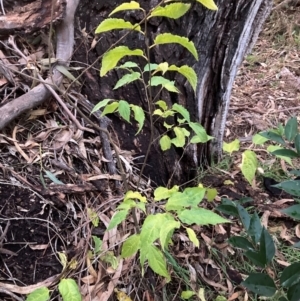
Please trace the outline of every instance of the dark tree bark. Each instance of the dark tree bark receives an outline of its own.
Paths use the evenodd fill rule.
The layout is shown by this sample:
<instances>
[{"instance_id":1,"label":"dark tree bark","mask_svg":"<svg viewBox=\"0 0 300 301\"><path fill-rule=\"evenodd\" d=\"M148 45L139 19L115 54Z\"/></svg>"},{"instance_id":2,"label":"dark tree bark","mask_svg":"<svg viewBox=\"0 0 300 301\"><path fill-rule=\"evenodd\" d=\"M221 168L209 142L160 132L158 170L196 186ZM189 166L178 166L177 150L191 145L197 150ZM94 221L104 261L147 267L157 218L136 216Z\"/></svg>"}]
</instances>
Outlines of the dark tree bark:
<instances>
[{"instance_id":1,"label":"dark tree bark","mask_svg":"<svg viewBox=\"0 0 300 301\"><path fill-rule=\"evenodd\" d=\"M181 76L175 76L181 93L177 95L164 92L161 98L171 104L176 102L185 106L189 111L193 120L198 121L203 125L209 134L216 138L207 145L198 145L194 148L190 147L182 155L182 150L173 149L162 154L157 143L153 143L152 149L146 172L152 179L160 184L167 183L174 172L173 182L183 183L194 176L198 165L220 155L224 129L227 115L232 87L238 69L246 53L250 51L255 42L265 20L271 11L272 0L230 0L225 2L217 0L216 3L220 9L216 12L208 10L198 3L194 3L189 13L179 20L159 19L150 22L148 29L152 40L157 33L169 32L187 37L194 42L199 54L199 62L195 60L186 50L176 46L161 46L154 51L153 58L157 63L165 61L178 66L186 64L193 66L199 78L196 96L190 86ZM115 71L100 79L98 70L90 70L86 75L84 92L92 102L96 103L105 98L124 99L142 106L146 109L142 87L136 84L117 90L112 89L120 75ZM79 20L77 26L85 28L87 33L93 33L96 27L107 17L109 12L118 5L125 1L120 0L110 1L97 1L81 0L77 14ZM122 121L115 119L114 127L119 136L123 149L134 150L138 154L145 154L149 141L149 123L140 135L135 136L136 127L126 124ZM77 61L92 63L125 33L115 31L99 36L97 46L91 51L80 39L77 43L78 48L73 58ZM131 32L124 42L131 49L144 47L143 37ZM142 16L135 12L126 12L125 17L128 21L137 22L141 20ZM147 8L152 7L159 1L139 1L142 7ZM157 135L163 132L159 125L155 130ZM183 159L178 163L179 158L183 155Z\"/></svg>"}]
</instances>

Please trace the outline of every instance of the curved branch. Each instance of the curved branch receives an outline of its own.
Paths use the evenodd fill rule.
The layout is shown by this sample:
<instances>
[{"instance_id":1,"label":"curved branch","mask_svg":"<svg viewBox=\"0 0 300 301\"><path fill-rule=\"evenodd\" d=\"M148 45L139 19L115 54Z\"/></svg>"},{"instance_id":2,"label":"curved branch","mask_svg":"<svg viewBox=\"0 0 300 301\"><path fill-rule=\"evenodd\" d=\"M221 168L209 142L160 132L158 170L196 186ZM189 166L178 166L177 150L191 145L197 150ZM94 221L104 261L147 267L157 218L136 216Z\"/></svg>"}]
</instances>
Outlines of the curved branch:
<instances>
[{"instance_id":1,"label":"curved branch","mask_svg":"<svg viewBox=\"0 0 300 301\"><path fill-rule=\"evenodd\" d=\"M27 93L15 99L0 108L0 130L10 123L10 122L21 114L39 105L52 95L45 85L41 83ZM62 22L57 27L57 38L56 57L61 64L68 65L73 52L74 38L74 15L79 2L79 0L67 0L66 11L66 15ZM61 84L63 77L61 73L54 67L53 70L52 75L47 78L45 82L58 87Z\"/></svg>"}]
</instances>

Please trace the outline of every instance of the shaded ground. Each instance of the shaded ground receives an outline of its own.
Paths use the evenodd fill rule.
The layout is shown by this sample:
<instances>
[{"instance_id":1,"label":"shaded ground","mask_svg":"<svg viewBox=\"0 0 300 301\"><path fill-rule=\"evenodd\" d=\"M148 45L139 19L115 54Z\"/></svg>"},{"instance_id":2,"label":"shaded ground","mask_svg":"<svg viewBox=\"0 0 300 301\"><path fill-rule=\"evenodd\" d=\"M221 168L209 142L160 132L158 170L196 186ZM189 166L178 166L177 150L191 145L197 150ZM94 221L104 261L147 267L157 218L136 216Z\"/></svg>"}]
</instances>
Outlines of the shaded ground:
<instances>
[{"instance_id":1,"label":"shaded ground","mask_svg":"<svg viewBox=\"0 0 300 301\"><path fill-rule=\"evenodd\" d=\"M73 277L78 281L82 294L87 297L99 295L108 290L109 284L128 289L133 300L137 295L147 301L160 300L162 293L174 300L179 300L178 287L191 285L191 273L207 288L207 300L213 300L217 291L229 296L237 295L233 300L243 300L245 292L237 286L246 270L233 268L233 261L243 257L238 253L233 253L226 242L229 233L233 235L242 231L237 222L229 231L225 226L194 228L202 244L196 249L179 230L176 234L169 261L175 281L168 285L147 269L144 279L140 278L139 265L135 258L120 262L120 271L115 271L104 259L95 258L89 263L88 251L93 251L92 235L102 237L106 251L112 251L116 257L120 252L120 246L133 227L133 221L129 220L117 230L104 234L105 227L113 214L115 206L121 200L114 186L120 178L112 179L107 170L106 162L97 133L85 133L75 130L68 123L56 103L51 101L43 107L33 111L0 136L0 282L14 284L17 296L22 291L17 287L40 283L54 276L53 285L62 277ZM254 149L250 137L257 132L275 126L280 122L284 123L290 116L298 115L300 103L299 87L295 86L292 79L281 75L282 68L286 67L296 76L300 76L299 40L299 7L292 10L274 12L266 25L265 31L251 55L247 57L236 81L226 131L226 141L241 138L243 149ZM203 203L208 208L213 208L223 196L235 200L244 197L253 197L252 205L264 216L269 211L266 226L280 237L284 245L290 245L297 236L295 224L282 216L278 210L294 203L288 194L274 195L266 190L260 176L252 188L241 175L237 166L241 161L241 154L236 154L226 168L220 165L214 170L205 172L201 178L203 184L217 189L219 194L214 203ZM133 153L120 151L131 184L134 188L137 175L133 159ZM259 150L259 161L267 174L274 168L275 160L263 150ZM100 220L99 225L92 225L93 218L88 209L96 213ZM0 297L1 300L17 300L4 292ZM146 195L151 188L146 181L141 189ZM281 161L278 166L283 169L291 168ZM63 268L63 253L67 259L67 268ZM57 189L58 181L66 185ZM21 93L20 88L10 93ZM282 263L290 260L280 257ZM116 299L110 290L111 300ZM181 265L176 266L174 258ZM73 261L75 268L70 268Z\"/></svg>"}]
</instances>

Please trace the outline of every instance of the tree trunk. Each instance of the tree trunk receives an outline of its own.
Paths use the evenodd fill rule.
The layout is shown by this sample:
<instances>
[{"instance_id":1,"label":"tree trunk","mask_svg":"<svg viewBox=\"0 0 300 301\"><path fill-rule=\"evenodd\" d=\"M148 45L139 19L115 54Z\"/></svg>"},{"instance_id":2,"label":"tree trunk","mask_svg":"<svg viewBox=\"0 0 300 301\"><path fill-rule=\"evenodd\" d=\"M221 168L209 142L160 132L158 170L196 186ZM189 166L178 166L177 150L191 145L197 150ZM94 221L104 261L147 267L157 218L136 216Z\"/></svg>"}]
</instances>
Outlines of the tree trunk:
<instances>
[{"instance_id":1,"label":"tree trunk","mask_svg":"<svg viewBox=\"0 0 300 301\"><path fill-rule=\"evenodd\" d=\"M241 64L246 53L250 51L255 42L265 20L271 11L272 0L230 0L225 2L219 0L215 1L219 8L217 12L208 10L198 3L194 3L188 14L178 20L158 19L151 21L148 29L152 40L157 33L169 32L187 37L194 42L199 55L198 62L182 47L174 46L161 46L154 51L153 59L157 62L166 61L170 64L182 65L187 64L193 67L199 77L196 96L190 86L181 76L175 76L181 93L177 95L164 92L160 98L172 104L176 102L186 107L191 114L192 120L200 122L205 128L208 134L215 137L209 144L190 147L183 154L181 149L173 149L162 154L157 143L153 144L146 172L157 184L167 183L173 174L172 182L184 183L193 177L198 166L204 162L208 162L214 157L220 158L224 130L233 83L238 69ZM142 106L146 109L142 88L137 84L116 90L112 89L119 77L118 71L112 72L107 76L100 79L98 70L90 70L86 75L84 92L92 102L96 103L105 98L123 99ZM93 33L95 29L108 15L113 8L125 1L118 0L112 1L96 1L82 0L78 9L79 23L80 29L85 28L86 32ZM114 127L119 137L122 148L135 151L138 155L145 154L149 141L149 123L139 136L135 136L136 127L115 119ZM77 61L92 63L125 33L115 31L101 35L95 48L91 50L79 40L74 58ZM144 47L144 40L134 32L129 34L124 43L131 49ZM126 12L126 19L132 22L139 22L142 16L135 12ZM142 7L147 8L156 4L157 0L150 1L139 1ZM157 136L163 132L158 126L155 130ZM97 63L96 69L100 68Z\"/></svg>"}]
</instances>

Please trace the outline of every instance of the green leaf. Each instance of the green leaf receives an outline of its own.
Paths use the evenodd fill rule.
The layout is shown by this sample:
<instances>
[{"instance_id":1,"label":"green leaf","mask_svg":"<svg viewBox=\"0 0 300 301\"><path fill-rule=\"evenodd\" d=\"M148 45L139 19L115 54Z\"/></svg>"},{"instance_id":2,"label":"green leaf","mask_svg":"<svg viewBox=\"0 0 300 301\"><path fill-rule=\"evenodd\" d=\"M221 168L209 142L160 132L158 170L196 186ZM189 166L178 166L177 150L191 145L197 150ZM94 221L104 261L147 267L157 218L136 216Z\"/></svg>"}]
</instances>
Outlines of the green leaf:
<instances>
[{"instance_id":1,"label":"green leaf","mask_svg":"<svg viewBox=\"0 0 300 301\"><path fill-rule=\"evenodd\" d=\"M195 58L197 61L198 59L198 54L194 44L191 40L190 42L189 39L185 37L180 36L171 34L172 33L165 33L157 35L154 41L154 45L168 44L173 43L179 44L183 47L187 49Z\"/></svg>"},{"instance_id":2,"label":"green leaf","mask_svg":"<svg viewBox=\"0 0 300 301\"><path fill-rule=\"evenodd\" d=\"M298 154L300 154L300 134L298 133L295 138L294 142L295 146L296 149Z\"/></svg>"},{"instance_id":3,"label":"green leaf","mask_svg":"<svg viewBox=\"0 0 300 301\"><path fill-rule=\"evenodd\" d=\"M130 61L128 61L126 62L117 68L128 69L135 68L139 68L139 65L137 63Z\"/></svg>"},{"instance_id":4,"label":"green leaf","mask_svg":"<svg viewBox=\"0 0 300 301\"><path fill-rule=\"evenodd\" d=\"M125 194L124 201L125 201L129 199L137 199L144 203L146 203L147 202L146 197L141 195L142 194L136 191L130 191L132 190L126 192L128 193Z\"/></svg>"},{"instance_id":5,"label":"green leaf","mask_svg":"<svg viewBox=\"0 0 300 301\"><path fill-rule=\"evenodd\" d=\"M169 136L165 135L163 135L159 141L160 146L163 151L165 151L171 148L171 140Z\"/></svg>"},{"instance_id":6,"label":"green leaf","mask_svg":"<svg viewBox=\"0 0 300 301\"><path fill-rule=\"evenodd\" d=\"M182 192L174 192L171 196L166 204L166 210L170 211L171 210L180 210L185 207L197 207L200 202L201 202L205 195L206 189L204 188L197 187L193 187L191 188L187 188Z\"/></svg>"},{"instance_id":7,"label":"green leaf","mask_svg":"<svg viewBox=\"0 0 300 301\"><path fill-rule=\"evenodd\" d=\"M59 64L55 66L56 70L57 70L67 77L69 79L75 82L79 82L77 81L76 80L76 79L72 74L67 68L67 67L63 65L59 65Z\"/></svg>"},{"instance_id":8,"label":"green leaf","mask_svg":"<svg viewBox=\"0 0 300 301\"><path fill-rule=\"evenodd\" d=\"M201 208L194 208L192 209L187 209L182 211L178 214L178 218L184 223L189 225L193 224L200 225L214 225L224 223L228 223L231 221L224 219L224 218L209 210Z\"/></svg>"},{"instance_id":9,"label":"green leaf","mask_svg":"<svg viewBox=\"0 0 300 301\"><path fill-rule=\"evenodd\" d=\"M169 242L173 234L174 230L180 228L180 222L177 221L177 223L174 219L172 220L166 220L163 224L160 231L160 237L161 246L163 250L167 249L168 245Z\"/></svg>"},{"instance_id":10,"label":"green leaf","mask_svg":"<svg viewBox=\"0 0 300 301\"><path fill-rule=\"evenodd\" d=\"M155 104L159 106L163 111L165 111L169 108L168 107L165 101L161 100L160 100L155 103Z\"/></svg>"},{"instance_id":11,"label":"green leaf","mask_svg":"<svg viewBox=\"0 0 300 301\"><path fill-rule=\"evenodd\" d=\"M46 175L52 182L56 184L65 185L64 183L57 179L55 175L49 171L45 170L44 170Z\"/></svg>"},{"instance_id":12,"label":"green leaf","mask_svg":"<svg viewBox=\"0 0 300 301\"><path fill-rule=\"evenodd\" d=\"M63 301L81 301L82 299L77 283L72 279L62 279L59 284L58 287L59 293L61 294Z\"/></svg>"},{"instance_id":13,"label":"green leaf","mask_svg":"<svg viewBox=\"0 0 300 301\"><path fill-rule=\"evenodd\" d=\"M139 24L132 24L129 22L122 19L114 18L108 18L99 24L99 25L96 29L95 33L98 34L109 31L119 29L123 30L124 29L135 30L141 32L141 28Z\"/></svg>"},{"instance_id":14,"label":"green leaf","mask_svg":"<svg viewBox=\"0 0 300 301\"><path fill-rule=\"evenodd\" d=\"M285 161L290 165L293 166L292 162L290 157L284 156L279 155L274 153L276 150L281 149L282 149L281 146L277 145L269 145L267 148L267 150L268 152L273 154L277 157L284 160Z\"/></svg>"},{"instance_id":15,"label":"green leaf","mask_svg":"<svg viewBox=\"0 0 300 301\"><path fill-rule=\"evenodd\" d=\"M285 145L285 141L283 140L281 136L273 131L268 131L264 132L261 132L258 134L268 139L269 140L271 140L279 143L280 144Z\"/></svg>"},{"instance_id":16,"label":"green leaf","mask_svg":"<svg viewBox=\"0 0 300 301\"><path fill-rule=\"evenodd\" d=\"M119 106L119 102L116 102L116 101L112 103L107 105L106 106L103 111L101 115L101 116L105 116L105 115L113 113L117 110Z\"/></svg>"},{"instance_id":17,"label":"green leaf","mask_svg":"<svg viewBox=\"0 0 300 301\"><path fill-rule=\"evenodd\" d=\"M182 291L181 294L181 298L186 300L189 299L195 295L195 292L191 291L187 290L189 291Z\"/></svg>"},{"instance_id":18,"label":"green leaf","mask_svg":"<svg viewBox=\"0 0 300 301\"><path fill-rule=\"evenodd\" d=\"M167 17L173 19L177 19L184 15L189 9L191 5L190 4L178 3L173 3L163 7L161 6L156 7L151 13L149 17L147 18L154 17Z\"/></svg>"},{"instance_id":19,"label":"green leaf","mask_svg":"<svg viewBox=\"0 0 300 301\"><path fill-rule=\"evenodd\" d=\"M117 226L119 224L126 219L128 212L128 210L119 210L121 211L117 211L113 216L108 226L107 230L110 230Z\"/></svg>"},{"instance_id":20,"label":"green leaf","mask_svg":"<svg viewBox=\"0 0 300 301\"><path fill-rule=\"evenodd\" d=\"M130 257L136 253L139 250L140 246L140 235L138 234L133 234L135 235L131 235L123 244L121 253L121 257L125 258Z\"/></svg>"},{"instance_id":21,"label":"green leaf","mask_svg":"<svg viewBox=\"0 0 300 301\"><path fill-rule=\"evenodd\" d=\"M294 196L300 197L300 180L288 180L275 185L273 186L279 188L290 194Z\"/></svg>"},{"instance_id":22,"label":"green leaf","mask_svg":"<svg viewBox=\"0 0 300 301\"><path fill-rule=\"evenodd\" d=\"M140 6L138 2L134 1L130 1L130 2L123 3L115 8L109 15L110 16L118 12L128 10L142 10L142 8L140 8Z\"/></svg>"},{"instance_id":23,"label":"green leaf","mask_svg":"<svg viewBox=\"0 0 300 301\"><path fill-rule=\"evenodd\" d=\"M266 259L264 255L259 252L254 251L250 250L249 250L245 252L245 256L249 258L254 264L260 267L264 268L266 264Z\"/></svg>"},{"instance_id":24,"label":"green leaf","mask_svg":"<svg viewBox=\"0 0 300 301\"><path fill-rule=\"evenodd\" d=\"M121 79L120 78L113 89L117 89L134 81L140 78L141 74L138 72L134 72L124 75Z\"/></svg>"},{"instance_id":25,"label":"green leaf","mask_svg":"<svg viewBox=\"0 0 300 301\"><path fill-rule=\"evenodd\" d=\"M187 109L183 107L183 106L176 103L172 106L172 110L176 111L177 112L182 115L187 122L190 122L190 115Z\"/></svg>"},{"instance_id":26,"label":"green leaf","mask_svg":"<svg viewBox=\"0 0 300 301\"><path fill-rule=\"evenodd\" d=\"M150 268L156 273L161 276L165 277L167 280L168 282L171 279L167 269L167 267L164 255L163 254L159 249L154 246L150 246L149 249L147 257Z\"/></svg>"},{"instance_id":27,"label":"green leaf","mask_svg":"<svg viewBox=\"0 0 300 301\"><path fill-rule=\"evenodd\" d=\"M280 282L283 287L290 287L296 284L297 283L299 283L300 286L300 262L296 262L298 263L294 263L284 269L280 277Z\"/></svg>"},{"instance_id":28,"label":"green leaf","mask_svg":"<svg viewBox=\"0 0 300 301\"><path fill-rule=\"evenodd\" d=\"M125 56L140 56L144 57L143 52L141 49L130 50L127 46L118 46L105 53L102 59L102 65L100 71L100 76L102 77L106 75L109 71L116 67L116 66L121 59Z\"/></svg>"},{"instance_id":29,"label":"green leaf","mask_svg":"<svg viewBox=\"0 0 300 301\"><path fill-rule=\"evenodd\" d=\"M213 188L207 188L206 191L206 197L208 202L212 202L218 194L218 193L217 189Z\"/></svg>"},{"instance_id":30,"label":"green leaf","mask_svg":"<svg viewBox=\"0 0 300 301\"><path fill-rule=\"evenodd\" d=\"M237 151L239 150L240 146L240 141L237 139L235 139L235 140L229 143L223 142L223 151L230 153L231 156L232 152Z\"/></svg>"},{"instance_id":31,"label":"green leaf","mask_svg":"<svg viewBox=\"0 0 300 301\"><path fill-rule=\"evenodd\" d=\"M129 210L136 207L136 202L134 200L130 199L128 199L124 200L121 204L118 205L117 210Z\"/></svg>"},{"instance_id":32,"label":"green leaf","mask_svg":"<svg viewBox=\"0 0 300 301\"><path fill-rule=\"evenodd\" d=\"M172 143L177 147L183 147L185 144L185 134L183 129L179 127L174 127L174 129L173 129L175 133L175 135L176 137L171 140L171 144Z\"/></svg>"},{"instance_id":33,"label":"green leaf","mask_svg":"<svg viewBox=\"0 0 300 301\"><path fill-rule=\"evenodd\" d=\"M231 215L237 217L239 216L238 210L235 203L229 199L223 198L221 200L221 205L217 206L216 209L217 210L226 214Z\"/></svg>"},{"instance_id":34,"label":"green leaf","mask_svg":"<svg viewBox=\"0 0 300 301\"><path fill-rule=\"evenodd\" d=\"M270 140L264 137L259 134L255 134L252 138L252 142L257 145L259 145L263 144L267 141Z\"/></svg>"},{"instance_id":35,"label":"green leaf","mask_svg":"<svg viewBox=\"0 0 300 301\"><path fill-rule=\"evenodd\" d=\"M206 7L211 10L218 10L218 8L213 0L195 0L200 3Z\"/></svg>"},{"instance_id":36,"label":"green leaf","mask_svg":"<svg viewBox=\"0 0 300 301\"><path fill-rule=\"evenodd\" d=\"M280 148L281 149L278 149L272 152L272 154L277 155L275 156L280 156L292 158L296 158L299 157L299 154L294 151L293 150Z\"/></svg>"},{"instance_id":37,"label":"green leaf","mask_svg":"<svg viewBox=\"0 0 300 301\"><path fill-rule=\"evenodd\" d=\"M252 182L255 176L256 170L258 166L258 164L255 152L248 150L247 150L243 152L242 157L241 170L244 176L248 181L252 186Z\"/></svg>"},{"instance_id":38,"label":"green leaf","mask_svg":"<svg viewBox=\"0 0 300 301\"><path fill-rule=\"evenodd\" d=\"M172 196L173 193L178 192L179 188L177 185L176 185L169 189L165 187L159 187L155 189L154 194L154 199L155 201L159 201L162 200L167 199Z\"/></svg>"},{"instance_id":39,"label":"green leaf","mask_svg":"<svg viewBox=\"0 0 300 301\"><path fill-rule=\"evenodd\" d=\"M109 102L115 100L113 99L105 99L99 102L99 103L95 105L91 112L91 114L97 111L106 106Z\"/></svg>"},{"instance_id":40,"label":"green leaf","mask_svg":"<svg viewBox=\"0 0 300 301\"><path fill-rule=\"evenodd\" d=\"M243 287L244 286L254 293L260 295L268 297L272 297L275 293L277 289L275 284L271 277L266 274L258 273L253 273L249 275L249 276L246 280L242 282Z\"/></svg>"},{"instance_id":41,"label":"green leaf","mask_svg":"<svg viewBox=\"0 0 300 301\"><path fill-rule=\"evenodd\" d=\"M250 215L248 213L242 206L238 204L237 207L238 213L241 220L246 231L248 231L250 225L251 219Z\"/></svg>"},{"instance_id":42,"label":"green leaf","mask_svg":"<svg viewBox=\"0 0 300 301\"><path fill-rule=\"evenodd\" d=\"M195 92L196 92L197 82L197 75L193 68L190 67L186 65L180 66L182 67L177 67L176 65L172 65L167 69L170 71L176 71L183 75L188 81L192 87L194 91Z\"/></svg>"},{"instance_id":43,"label":"green leaf","mask_svg":"<svg viewBox=\"0 0 300 301\"><path fill-rule=\"evenodd\" d=\"M262 233L262 228L263 230L260 219L257 213L258 212L253 212L255 213L251 216L249 228L247 231L248 235L250 235L255 244L257 244L260 240Z\"/></svg>"},{"instance_id":44,"label":"green leaf","mask_svg":"<svg viewBox=\"0 0 300 301\"><path fill-rule=\"evenodd\" d=\"M190 122L189 125L195 133L197 135L195 136L191 139L191 143L205 143L211 139L212 138L207 135L206 131L203 126L202 126L198 123Z\"/></svg>"},{"instance_id":45,"label":"green leaf","mask_svg":"<svg viewBox=\"0 0 300 301\"><path fill-rule=\"evenodd\" d=\"M48 301L50 298L50 293L49 289L45 287L42 287L35 290L27 296L26 301Z\"/></svg>"},{"instance_id":46,"label":"green leaf","mask_svg":"<svg viewBox=\"0 0 300 301\"><path fill-rule=\"evenodd\" d=\"M94 245L94 252L96 255L100 253L101 251L102 245L102 241L99 237L95 236L92 236L93 241Z\"/></svg>"},{"instance_id":47,"label":"green leaf","mask_svg":"<svg viewBox=\"0 0 300 301\"><path fill-rule=\"evenodd\" d=\"M280 211L287 215L291 217L296 220L300 220L300 204L296 205L294 205Z\"/></svg>"},{"instance_id":48,"label":"green leaf","mask_svg":"<svg viewBox=\"0 0 300 301\"><path fill-rule=\"evenodd\" d=\"M152 76L151 79L151 86L157 86L161 85L163 86L169 83L175 83L167 79L162 76Z\"/></svg>"},{"instance_id":49,"label":"green leaf","mask_svg":"<svg viewBox=\"0 0 300 301\"><path fill-rule=\"evenodd\" d=\"M298 283L289 288L287 292L287 296L289 301L299 301L300 291L300 283Z\"/></svg>"},{"instance_id":50,"label":"green leaf","mask_svg":"<svg viewBox=\"0 0 300 301\"><path fill-rule=\"evenodd\" d=\"M147 72L151 71L150 72L157 69L158 68L158 64L154 63L149 63L144 66L144 70L142 71Z\"/></svg>"},{"instance_id":51,"label":"green leaf","mask_svg":"<svg viewBox=\"0 0 300 301\"><path fill-rule=\"evenodd\" d=\"M292 142L297 134L298 134L298 127L297 118L295 117L293 117L289 119L284 129L285 136L289 142Z\"/></svg>"},{"instance_id":52,"label":"green leaf","mask_svg":"<svg viewBox=\"0 0 300 301\"><path fill-rule=\"evenodd\" d=\"M262 254L265 258L265 263L268 264L271 262L275 254L275 245L273 240L271 236L264 226L261 234L260 245L260 254Z\"/></svg>"},{"instance_id":53,"label":"green leaf","mask_svg":"<svg viewBox=\"0 0 300 301\"><path fill-rule=\"evenodd\" d=\"M123 118L128 122L130 122L130 106L128 102L123 100L120 100L119 103L118 110L120 114L122 117Z\"/></svg>"},{"instance_id":54,"label":"green leaf","mask_svg":"<svg viewBox=\"0 0 300 301\"><path fill-rule=\"evenodd\" d=\"M233 236L228 239L229 243L235 247L240 248L246 250L253 250L253 246L249 240L244 237L240 236Z\"/></svg>"},{"instance_id":55,"label":"green leaf","mask_svg":"<svg viewBox=\"0 0 300 301\"><path fill-rule=\"evenodd\" d=\"M87 213L88 217L91 221L94 227L98 227L99 223L99 219L98 215L96 211L90 208L87 208Z\"/></svg>"},{"instance_id":56,"label":"green leaf","mask_svg":"<svg viewBox=\"0 0 300 301\"><path fill-rule=\"evenodd\" d=\"M145 114L143 110L140 106L134 105L130 105L131 108L134 114L134 119L138 124L138 130L136 134L137 135L142 129L144 125L145 118Z\"/></svg>"},{"instance_id":57,"label":"green leaf","mask_svg":"<svg viewBox=\"0 0 300 301\"><path fill-rule=\"evenodd\" d=\"M199 241L196 235L196 234L193 229L187 227L186 229L188 236L190 240L195 246L199 248Z\"/></svg>"}]
</instances>

